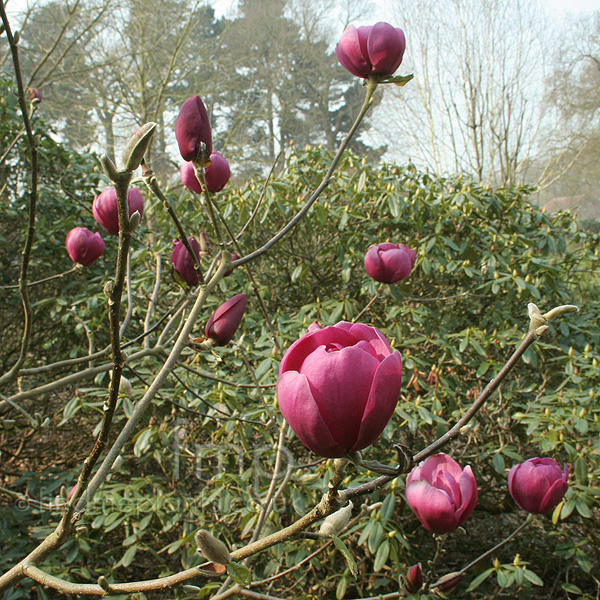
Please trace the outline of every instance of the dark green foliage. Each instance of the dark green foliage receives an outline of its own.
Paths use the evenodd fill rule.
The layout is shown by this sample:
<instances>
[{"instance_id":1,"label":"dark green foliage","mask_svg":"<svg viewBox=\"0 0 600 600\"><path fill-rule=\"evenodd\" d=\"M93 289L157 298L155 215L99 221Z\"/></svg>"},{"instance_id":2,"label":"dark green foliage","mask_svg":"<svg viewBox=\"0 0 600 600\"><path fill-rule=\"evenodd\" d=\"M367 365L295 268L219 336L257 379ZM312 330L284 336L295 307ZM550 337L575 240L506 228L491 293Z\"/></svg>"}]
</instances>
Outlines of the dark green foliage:
<instances>
[{"instance_id":1,"label":"dark green foliage","mask_svg":"<svg viewBox=\"0 0 600 600\"><path fill-rule=\"evenodd\" d=\"M461 464L472 464L481 494L477 510L464 526L469 533L450 536L438 572L457 570L506 536L526 517L509 497L505 478L511 465L534 455L549 455L570 464L574 474L556 526L544 516L499 553L496 567L485 561L461 584L456 597L487 598L512 580L511 598L539 598L592 598L596 592L590 570L598 561L598 485L600 477L600 409L594 395L599 386L598 278L589 276L598 260L597 236L581 230L570 214L546 215L528 202L529 188L488 189L460 177L442 178L419 172L411 165L374 168L355 155L347 155L321 199L294 231L249 267L284 350L317 318L323 326L357 317L376 293L378 297L359 320L379 327L403 356L405 384L395 417L365 457L392 465L397 461L391 444L400 442L416 452L435 439L462 414L524 336L528 326L527 302L535 302L543 312L559 304L576 303L582 311L553 325L474 420L471 429L445 449ZM209 315L225 298L246 291L249 307L237 339L263 388L261 399L253 380L235 343L215 354L187 350L113 472L88 509L77 536L44 563L45 570L74 581L92 582L104 574L110 582L153 578L200 563L192 536L203 527L230 546L249 543L273 469L278 429L269 419L268 410L280 421L274 393L279 357L243 266L223 282L196 326L199 336ZM284 598L355 598L398 591L398 578L413 563L429 560L434 543L404 503L402 478L364 500L370 507L341 536L359 568L355 580L342 554L332 546L300 569L253 590ZM89 446L107 395L108 375L102 374L32 403L31 409L45 402L55 415L48 429L29 432L18 460L1 472L4 485L49 503L63 484L68 492ZM283 173L269 183L253 221L240 239L242 253L249 253L269 240L297 211L318 184L331 158L321 150L290 152ZM155 322L170 309L182 294L167 273L174 228L154 204L155 231L139 228L132 258L134 311L124 342L141 333L155 274L155 251L164 265ZM291 476L268 517L262 536L287 525L310 509L322 497L332 470L328 461L318 461L288 432L282 473ZM62 243L68 229L92 217L54 187L57 181L46 174L48 191L42 203L36 260L48 274L64 268L63 248L41 243L53 236ZM116 251L109 243L102 263L58 284L81 319L98 335L98 349L106 340L105 300L101 288ZM7 502L0 513L1 530L10 536L10 552L0 556L0 566L9 567L53 527L59 513L33 506L23 512ZM361 262L370 242L401 242L417 249L417 264L409 279L396 286L379 286L367 277ZM36 328L48 312L55 327L42 363L85 354L87 345L60 302L46 292L47 301L36 313ZM250 562L254 582L295 566L321 543L299 538L259 554ZM93 158L75 156L49 139L50 171L69 178L71 195L91 206L91 191L77 167L92 174ZM226 190L216 198L234 233L240 231L255 210L264 182L251 180L243 188ZM125 366L125 376L133 383L133 398L121 397L114 426L118 430L160 365L160 357L146 357ZM218 246L196 201L187 194L168 194L190 236L206 230L214 248ZM16 454L20 440L11 429L0 430L3 449ZM14 267L5 281L15 282L17 252L7 243L1 257ZM351 469L344 486L369 481L371 475ZM465 589L486 568L496 568L473 592ZM194 597L207 597L222 584L217 578ZM31 597L25 584L6 596L10 599ZM180 590L152 594L152 598L186 597ZM14 344L2 346L4 364L10 365ZM41 384L49 374L25 379L28 388ZM23 199L17 196L2 202L7 213ZM224 379L232 384L202 378L198 371ZM126 350L131 355L143 346L138 341ZM13 215L12 233L23 235ZM545 584L538 590L536 576Z\"/></svg>"}]
</instances>

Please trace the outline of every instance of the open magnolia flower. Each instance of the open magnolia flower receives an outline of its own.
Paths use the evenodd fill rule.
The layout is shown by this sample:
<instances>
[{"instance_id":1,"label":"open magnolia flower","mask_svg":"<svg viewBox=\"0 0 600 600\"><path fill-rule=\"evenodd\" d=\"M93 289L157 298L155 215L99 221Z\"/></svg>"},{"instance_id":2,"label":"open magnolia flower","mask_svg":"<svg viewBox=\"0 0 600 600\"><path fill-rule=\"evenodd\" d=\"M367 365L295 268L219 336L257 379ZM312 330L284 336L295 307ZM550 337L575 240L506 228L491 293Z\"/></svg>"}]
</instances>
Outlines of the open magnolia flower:
<instances>
[{"instance_id":1,"label":"open magnolia flower","mask_svg":"<svg viewBox=\"0 0 600 600\"><path fill-rule=\"evenodd\" d=\"M385 337L374 327L346 322L340 322L333 326L311 330L294 343L286 352L280 365L277 393L281 413L305 446L317 455L330 458L340 457L367 447L379 437L392 415L399 398L402 372L400 353L392 351Z\"/></svg>"},{"instance_id":2,"label":"open magnolia flower","mask_svg":"<svg viewBox=\"0 0 600 600\"><path fill-rule=\"evenodd\" d=\"M413 469L407 478L406 487L406 500L424 527L433 533L440 534L452 532L465 522L472 513L477 501L477 486L470 465L463 469L448 455L441 453L429 457Z\"/></svg>"}]
</instances>

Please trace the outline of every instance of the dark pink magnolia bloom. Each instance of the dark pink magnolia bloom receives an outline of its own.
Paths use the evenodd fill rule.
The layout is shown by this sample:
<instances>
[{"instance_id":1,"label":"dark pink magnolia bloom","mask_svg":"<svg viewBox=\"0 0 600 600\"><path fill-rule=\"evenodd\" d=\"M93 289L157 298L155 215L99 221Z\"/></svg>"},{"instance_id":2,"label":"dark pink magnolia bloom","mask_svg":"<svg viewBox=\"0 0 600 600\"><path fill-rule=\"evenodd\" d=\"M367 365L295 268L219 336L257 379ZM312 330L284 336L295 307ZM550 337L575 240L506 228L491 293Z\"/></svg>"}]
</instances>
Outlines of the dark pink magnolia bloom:
<instances>
[{"instance_id":1,"label":"dark pink magnolia bloom","mask_svg":"<svg viewBox=\"0 0 600 600\"><path fill-rule=\"evenodd\" d=\"M89 229L81 227L76 227L67 234L65 242L65 246L69 256L72 260L85 266L89 265L102 255L105 248L105 244L99 233L92 233Z\"/></svg>"},{"instance_id":2,"label":"dark pink magnolia bloom","mask_svg":"<svg viewBox=\"0 0 600 600\"><path fill-rule=\"evenodd\" d=\"M175 126L175 133L181 155L185 161L192 161L197 160L200 149L200 144L204 143L206 147L206 151L209 156L212 151L212 139L211 128L206 107L199 96L196 95L187 99L181 107Z\"/></svg>"},{"instance_id":3,"label":"dark pink magnolia bloom","mask_svg":"<svg viewBox=\"0 0 600 600\"><path fill-rule=\"evenodd\" d=\"M174 268L189 286L196 286L199 282L198 275L194 267L195 261L193 260L183 242L179 240L174 240L174 246L171 257L171 261ZM196 257L199 258L200 252L200 247L198 241L193 237L189 237L188 241Z\"/></svg>"},{"instance_id":4,"label":"dark pink magnolia bloom","mask_svg":"<svg viewBox=\"0 0 600 600\"><path fill-rule=\"evenodd\" d=\"M205 170L205 175L206 185L210 193L215 193L221 191L229 181L231 173L229 165L227 161L221 153L215 151L210 154L210 165Z\"/></svg>"},{"instance_id":5,"label":"dark pink magnolia bloom","mask_svg":"<svg viewBox=\"0 0 600 600\"><path fill-rule=\"evenodd\" d=\"M405 576L404 584L407 591L412 594L416 594L423 586L423 576L421 563L413 565Z\"/></svg>"},{"instance_id":6,"label":"dark pink magnolia bloom","mask_svg":"<svg viewBox=\"0 0 600 600\"><path fill-rule=\"evenodd\" d=\"M365 256L364 263L367 274L376 281L391 284L406 279L410 274L416 259L416 250L411 250L405 244L400 245L389 243L381 243L383 244L374 245L369 248Z\"/></svg>"},{"instance_id":7,"label":"dark pink magnolia bloom","mask_svg":"<svg viewBox=\"0 0 600 600\"><path fill-rule=\"evenodd\" d=\"M118 235L119 231L118 210L118 205L115 187L111 187L94 198L92 209L93 215L95 219L105 230L114 235ZM143 214L144 208L142 193L136 188L130 188L128 192L129 218L137 211L140 213L140 218Z\"/></svg>"},{"instance_id":8,"label":"dark pink magnolia bloom","mask_svg":"<svg viewBox=\"0 0 600 600\"><path fill-rule=\"evenodd\" d=\"M548 457L540 458L535 457L527 460L521 464L513 466L509 473L508 480L509 491L517 504L528 512L538 514L546 514L552 511L563 498L568 488L568 482L569 470L568 465L564 465L562 470L554 459Z\"/></svg>"},{"instance_id":9,"label":"dark pink magnolia bloom","mask_svg":"<svg viewBox=\"0 0 600 600\"><path fill-rule=\"evenodd\" d=\"M441 453L429 457L413 469L407 478L406 487L406 500L424 527L435 534L442 534L452 532L465 522L472 513L477 501L477 486L470 465L463 470L449 455Z\"/></svg>"},{"instance_id":10,"label":"dark pink magnolia bloom","mask_svg":"<svg viewBox=\"0 0 600 600\"><path fill-rule=\"evenodd\" d=\"M392 351L385 337L376 328L358 323L342 322L306 333L287 350L280 364L277 394L281 413L304 445L315 454L330 458L340 457L371 445L381 434L392 415L400 395L402 367L400 353Z\"/></svg>"},{"instance_id":11,"label":"dark pink magnolia bloom","mask_svg":"<svg viewBox=\"0 0 600 600\"><path fill-rule=\"evenodd\" d=\"M211 339L219 346L223 346L230 342L234 336L239 326L246 308L246 294L239 294L234 296L221 305L210 318L205 327L205 336Z\"/></svg>"},{"instance_id":12,"label":"dark pink magnolia bloom","mask_svg":"<svg viewBox=\"0 0 600 600\"><path fill-rule=\"evenodd\" d=\"M222 190L229 180L231 174L229 164L221 153L215 151L210 156L211 164L205 168L205 175L206 185L209 192L214 193ZM202 187L195 174L192 162L185 162L180 169L180 175L183 185L187 188L197 193L202 193Z\"/></svg>"},{"instance_id":13,"label":"dark pink magnolia bloom","mask_svg":"<svg viewBox=\"0 0 600 600\"><path fill-rule=\"evenodd\" d=\"M335 52L340 63L353 74L359 77L366 78L371 74L392 75L398 68L402 61L406 45L405 36L402 30L384 22L380 22L372 26L364 26L357 28L351 25L347 27L336 46Z\"/></svg>"}]
</instances>

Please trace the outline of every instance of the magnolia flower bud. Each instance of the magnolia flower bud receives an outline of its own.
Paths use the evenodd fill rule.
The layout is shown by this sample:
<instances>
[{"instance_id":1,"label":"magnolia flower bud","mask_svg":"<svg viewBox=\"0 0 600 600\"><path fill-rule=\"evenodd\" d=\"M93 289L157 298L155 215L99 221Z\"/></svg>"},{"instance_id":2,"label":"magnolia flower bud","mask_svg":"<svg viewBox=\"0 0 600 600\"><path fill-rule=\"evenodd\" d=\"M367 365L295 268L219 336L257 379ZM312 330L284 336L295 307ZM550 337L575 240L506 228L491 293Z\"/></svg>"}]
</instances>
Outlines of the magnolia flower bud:
<instances>
[{"instance_id":1,"label":"magnolia flower bud","mask_svg":"<svg viewBox=\"0 0 600 600\"><path fill-rule=\"evenodd\" d=\"M195 269L195 262L185 245L179 240L174 240L174 247L172 253L171 260L173 267L187 285L194 286L199 283L198 275ZM189 237L188 241L196 257L199 258L200 252L200 247L198 241L193 237Z\"/></svg>"},{"instance_id":2,"label":"magnolia flower bud","mask_svg":"<svg viewBox=\"0 0 600 600\"><path fill-rule=\"evenodd\" d=\"M76 227L67 234L65 242L65 246L70 258L75 262L79 263L85 266L89 265L102 255L105 248L105 244L99 233L93 233L86 228L80 227Z\"/></svg>"},{"instance_id":3,"label":"magnolia flower bud","mask_svg":"<svg viewBox=\"0 0 600 600\"><path fill-rule=\"evenodd\" d=\"M329 515L322 524L319 530L319 535L327 536L338 535L347 525L350 519L353 507L352 501L349 501L348 505Z\"/></svg>"},{"instance_id":4,"label":"magnolia flower bud","mask_svg":"<svg viewBox=\"0 0 600 600\"><path fill-rule=\"evenodd\" d=\"M206 530L202 529L195 533L194 538L199 550L206 559L217 564L226 565L230 562L231 558L230 553L226 545L221 541L216 538Z\"/></svg>"},{"instance_id":5,"label":"magnolia flower bud","mask_svg":"<svg viewBox=\"0 0 600 600\"><path fill-rule=\"evenodd\" d=\"M423 577L422 568L420 563L411 566L409 570L405 576L404 584L406 591L412 594L416 593L420 590L423 585Z\"/></svg>"},{"instance_id":6,"label":"magnolia flower bud","mask_svg":"<svg viewBox=\"0 0 600 600\"><path fill-rule=\"evenodd\" d=\"M410 249L404 244L400 245L389 243L383 243L378 245L374 245L369 248L365 256L364 263L367 274L374 280L379 282L392 284L405 279L409 276L415 263L416 255L416 251Z\"/></svg>"},{"instance_id":7,"label":"magnolia flower bud","mask_svg":"<svg viewBox=\"0 0 600 600\"><path fill-rule=\"evenodd\" d=\"M455 588L462 580L465 575L461 575L457 572L452 572L441 577L438 581L437 589L444 592L448 592Z\"/></svg>"},{"instance_id":8,"label":"magnolia flower bud","mask_svg":"<svg viewBox=\"0 0 600 600\"><path fill-rule=\"evenodd\" d=\"M92 206L92 212L95 219L105 230L114 235L118 235L119 231L118 210L118 204L115 187L111 187L95 197ZM138 189L131 187L128 192L129 218L138 210L141 218L144 208L142 194Z\"/></svg>"},{"instance_id":9,"label":"magnolia flower bud","mask_svg":"<svg viewBox=\"0 0 600 600\"><path fill-rule=\"evenodd\" d=\"M40 102L42 99L42 94L39 89L30 87L28 90L30 97L31 101L35 101Z\"/></svg>"},{"instance_id":10,"label":"magnolia flower bud","mask_svg":"<svg viewBox=\"0 0 600 600\"><path fill-rule=\"evenodd\" d=\"M209 319L205 328L205 333L206 337L212 339L216 345L224 346L231 341L239 326L246 307L246 294L239 294L234 296L222 304Z\"/></svg>"},{"instance_id":11,"label":"magnolia flower bud","mask_svg":"<svg viewBox=\"0 0 600 600\"><path fill-rule=\"evenodd\" d=\"M205 145L206 158L208 158L212 151L212 137L210 124L206 107L199 96L196 95L187 99L181 107L175 126L175 132L181 155L185 161L195 161L199 159L201 144Z\"/></svg>"}]
</instances>

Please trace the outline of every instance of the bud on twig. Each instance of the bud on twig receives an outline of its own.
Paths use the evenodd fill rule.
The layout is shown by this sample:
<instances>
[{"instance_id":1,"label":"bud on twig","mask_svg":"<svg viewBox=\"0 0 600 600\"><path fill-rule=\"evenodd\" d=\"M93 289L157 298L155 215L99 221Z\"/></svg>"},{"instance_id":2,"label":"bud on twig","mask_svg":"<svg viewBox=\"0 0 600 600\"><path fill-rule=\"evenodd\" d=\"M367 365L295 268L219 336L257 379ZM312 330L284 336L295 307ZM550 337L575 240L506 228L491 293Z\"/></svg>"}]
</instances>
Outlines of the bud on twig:
<instances>
[{"instance_id":1,"label":"bud on twig","mask_svg":"<svg viewBox=\"0 0 600 600\"><path fill-rule=\"evenodd\" d=\"M141 218L140 212L137 209L131 216L129 220L129 231L133 232L138 226L140 222Z\"/></svg>"},{"instance_id":2,"label":"bud on twig","mask_svg":"<svg viewBox=\"0 0 600 600\"><path fill-rule=\"evenodd\" d=\"M423 577L422 568L420 563L419 563L412 566L409 570L405 576L404 583L407 592L414 594L418 592L422 588L423 584Z\"/></svg>"},{"instance_id":3,"label":"bud on twig","mask_svg":"<svg viewBox=\"0 0 600 600\"><path fill-rule=\"evenodd\" d=\"M197 532L194 537L195 541L198 546L199 550L206 559L212 562L223 565L227 565L231 561L230 553L226 545L211 534L206 530L202 529Z\"/></svg>"},{"instance_id":4,"label":"bud on twig","mask_svg":"<svg viewBox=\"0 0 600 600\"><path fill-rule=\"evenodd\" d=\"M349 501L348 505L328 516L319 529L319 534L328 537L333 535L337 535L345 528L349 521L353 507L352 501Z\"/></svg>"},{"instance_id":5,"label":"bud on twig","mask_svg":"<svg viewBox=\"0 0 600 600\"><path fill-rule=\"evenodd\" d=\"M118 179L118 171L116 165L112 161L106 154L102 154L99 159L103 169L105 173L111 181L116 182Z\"/></svg>"},{"instance_id":6,"label":"bud on twig","mask_svg":"<svg viewBox=\"0 0 600 600\"><path fill-rule=\"evenodd\" d=\"M134 133L126 145L122 157L125 170L129 171L133 171L138 168L151 141L154 132L156 128L156 123L150 122L143 125L137 130Z\"/></svg>"}]
</instances>

